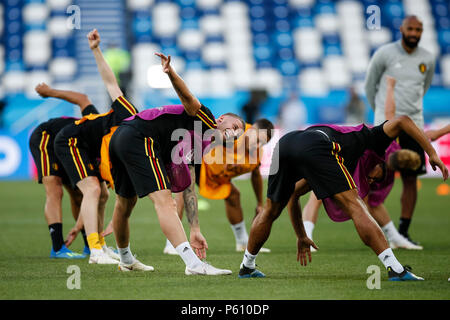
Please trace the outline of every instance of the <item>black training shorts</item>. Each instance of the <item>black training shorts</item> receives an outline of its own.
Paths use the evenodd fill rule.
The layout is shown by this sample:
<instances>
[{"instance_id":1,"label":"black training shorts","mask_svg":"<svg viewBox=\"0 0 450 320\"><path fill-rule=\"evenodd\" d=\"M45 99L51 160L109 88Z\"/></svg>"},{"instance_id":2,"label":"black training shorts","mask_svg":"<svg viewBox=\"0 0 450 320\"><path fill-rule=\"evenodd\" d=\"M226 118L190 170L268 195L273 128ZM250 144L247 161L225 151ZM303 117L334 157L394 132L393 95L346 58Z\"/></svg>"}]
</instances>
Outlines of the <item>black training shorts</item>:
<instances>
[{"instance_id":1,"label":"black training shorts","mask_svg":"<svg viewBox=\"0 0 450 320\"><path fill-rule=\"evenodd\" d=\"M300 179L305 178L319 200L320 199L330 197L335 194L356 188L355 182L345 166L345 162L341 155L341 147L338 143L332 142L325 134L312 130L306 131L297 131L289 133L281 138L275 148L272 160L268 186L267 197L274 201L285 205L294 191L295 183Z\"/></svg>"},{"instance_id":2,"label":"black training shorts","mask_svg":"<svg viewBox=\"0 0 450 320\"><path fill-rule=\"evenodd\" d=\"M78 182L89 176L96 176L101 181L103 181L98 169L98 164L99 160L90 155L88 145L76 135L69 134L72 132L74 124L72 124L67 126L59 132L55 139L54 147L56 155L63 166L70 180L72 187L76 187Z\"/></svg>"},{"instance_id":3,"label":"black training shorts","mask_svg":"<svg viewBox=\"0 0 450 320\"><path fill-rule=\"evenodd\" d=\"M38 182L42 184L42 178L46 176L57 176L61 178L63 184L69 184L70 182L68 177L63 167L57 157L54 151L54 144L55 136L48 132L45 128L46 123L43 123L36 128L31 134L29 142L29 147L33 158L37 168L38 178Z\"/></svg>"},{"instance_id":4,"label":"black training shorts","mask_svg":"<svg viewBox=\"0 0 450 320\"><path fill-rule=\"evenodd\" d=\"M155 191L171 188L164 164L161 159L158 142L149 137L144 136L132 126L128 125L120 125L111 137L109 148L110 159L112 168L111 171L114 182L116 194L126 198L130 198L137 195L141 198Z\"/></svg>"}]
</instances>

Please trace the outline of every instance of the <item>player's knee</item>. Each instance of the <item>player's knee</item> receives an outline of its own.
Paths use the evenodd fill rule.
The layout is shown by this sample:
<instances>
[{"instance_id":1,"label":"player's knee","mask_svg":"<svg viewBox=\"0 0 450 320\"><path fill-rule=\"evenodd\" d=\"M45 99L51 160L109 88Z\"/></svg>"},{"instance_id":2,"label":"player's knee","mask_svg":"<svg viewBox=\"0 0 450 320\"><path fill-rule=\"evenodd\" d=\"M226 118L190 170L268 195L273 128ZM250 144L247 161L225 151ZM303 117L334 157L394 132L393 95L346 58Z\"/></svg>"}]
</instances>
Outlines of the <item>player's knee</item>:
<instances>
[{"instance_id":1,"label":"player's knee","mask_svg":"<svg viewBox=\"0 0 450 320\"><path fill-rule=\"evenodd\" d=\"M48 200L53 201L62 201L63 195L63 188L60 186L55 185L48 188L46 188L46 195Z\"/></svg>"},{"instance_id":2,"label":"player's knee","mask_svg":"<svg viewBox=\"0 0 450 320\"><path fill-rule=\"evenodd\" d=\"M91 197L95 198L100 199L101 192L101 188L99 184L94 182L91 182L83 187L82 191L83 195L83 197Z\"/></svg>"}]
</instances>

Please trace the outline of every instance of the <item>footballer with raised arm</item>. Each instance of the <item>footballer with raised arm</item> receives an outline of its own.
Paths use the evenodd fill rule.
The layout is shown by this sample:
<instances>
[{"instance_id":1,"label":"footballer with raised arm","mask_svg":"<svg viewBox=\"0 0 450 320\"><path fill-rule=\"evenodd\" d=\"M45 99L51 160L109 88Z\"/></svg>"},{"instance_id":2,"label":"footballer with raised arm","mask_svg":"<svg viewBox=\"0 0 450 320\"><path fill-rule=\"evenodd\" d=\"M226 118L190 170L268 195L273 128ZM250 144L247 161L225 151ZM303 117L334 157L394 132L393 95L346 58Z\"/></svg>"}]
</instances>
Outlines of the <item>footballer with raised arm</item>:
<instances>
[{"instance_id":1,"label":"footballer with raised arm","mask_svg":"<svg viewBox=\"0 0 450 320\"><path fill-rule=\"evenodd\" d=\"M101 150L106 137L120 124L122 120L137 113L136 109L120 94L115 94L110 110L104 114L89 115L67 126L58 133L55 142L55 148L56 154L66 171L73 187L77 186L83 194L80 212L87 236L90 250L89 264L118 264L120 259L118 255L106 246L105 240L101 235L103 229L105 204L100 197L107 192L107 186L101 175L98 161L101 157ZM118 87L117 82L111 69L102 56L94 53L99 71L108 90L113 90Z\"/></svg>"},{"instance_id":2,"label":"footballer with raised arm","mask_svg":"<svg viewBox=\"0 0 450 320\"><path fill-rule=\"evenodd\" d=\"M74 253L66 247L63 237L62 224L62 208L63 186L69 194L73 218L77 220L79 216L80 207L82 195L77 188L73 188L63 167L55 155L54 146L55 136L66 126L73 123L78 119L71 117L61 117L59 118L54 118L42 123L34 129L30 137L29 145L32 156L36 165L38 177L38 182L43 185L45 189L46 197L44 212L50 233L52 245L50 257L55 258L75 259L82 258L89 254L89 248L84 230L82 230L85 246L83 254ZM58 90L51 87L44 83L40 83L35 89L38 94L44 98L52 97L64 100L79 106L82 115L94 114L98 113L95 107L86 95L78 92L63 90Z\"/></svg>"},{"instance_id":3,"label":"footballer with raised arm","mask_svg":"<svg viewBox=\"0 0 450 320\"><path fill-rule=\"evenodd\" d=\"M112 223L120 258L119 271L153 271L153 267L145 265L136 259L131 253L129 239L130 230L128 221L138 197L147 197L153 202L162 231L179 253L186 266L185 275L214 275L231 274L230 270L218 269L200 260L206 256L207 242L201 233L197 217L192 219L189 243L180 220L177 215L176 206L171 194L175 179L180 178L173 174L170 181L168 176L172 167L172 153L178 142L171 139L175 129L190 133L201 130L198 134L202 136L208 130L220 133L220 138L226 140L235 138L243 133L244 121L236 115L228 114L220 116L216 121L210 110L199 102L170 64L170 58L158 52L163 69L168 76L182 104L149 109L125 119L112 135L109 146L109 155L111 163L111 171L116 194L116 199ZM89 43L100 69L104 60L99 47L100 37L96 29L88 34ZM113 101L123 94L116 81L102 77ZM188 181L187 188L190 182L189 170L186 165Z\"/></svg>"}]
</instances>

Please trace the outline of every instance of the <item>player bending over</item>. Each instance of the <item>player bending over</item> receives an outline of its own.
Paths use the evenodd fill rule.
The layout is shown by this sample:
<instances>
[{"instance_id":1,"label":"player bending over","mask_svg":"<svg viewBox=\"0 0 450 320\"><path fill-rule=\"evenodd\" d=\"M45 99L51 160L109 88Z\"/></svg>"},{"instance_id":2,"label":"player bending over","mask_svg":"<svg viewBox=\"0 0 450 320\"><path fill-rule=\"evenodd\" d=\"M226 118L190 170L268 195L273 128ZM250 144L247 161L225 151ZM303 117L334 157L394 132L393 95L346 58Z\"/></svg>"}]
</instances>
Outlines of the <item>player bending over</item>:
<instances>
[{"instance_id":1,"label":"player bending over","mask_svg":"<svg viewBox=\"0 0 450 320\"><path fill-rule=\"evenodd\" d=\"M112 222L120 259L119 269L123 271L133 271L137 270L152 271L153 267L145 265L135 259L131 252L129 244L129 219L138 197L147 197L153 202L162 231L173 245L186 265L185 274L190 275L200 274L209 275L231 274L230 270L218 269L200 260L206 256L207 242L201 233L197 216L192 219L189 245L181 222L177 214L175 202L170 191L180 177L171 171L174 167L171 154L179 141L172 141L172 133L177 129L184 129L184 132L195 132L194 126L201 130L201 136L209 130L218 129L223 139L238 137L243 131L244 123L238 116L230 114L224 115L215 120L210 110L204 106L191 93L184 82L170 65L170 58L158 53L164 72L168 74L170 80L183 105L168 106L145 110L123 121L111 137L109 148L109 155L111 163L111 171L116 193L116 200ZM88 34L90 47L93 52L103 79L111 98L115 100L121 97L122 93L113 74L102 72L106 65L99 47L100 37L96 29ZM188 172L187 177L187 187L191 180ZM167 175L171 175L170 181Z\"/></svg>"},{"instance_id":2,"label":"player bending over","mask_svg":"<svg viewBox=\"0 0 450 320\"><path fill-rule=\"evenodd\" d=\"M260 171L260 167L263 151L262 147L271 140L272 135L273 125L268 119L259 119L252 125L246 124L246 129L243 135L238 138L234 143L232 151L224 146L217 146L224 153L228 153L225 157L226 161L214 161L216 149L215 147L204 156L205 160L202 164L195 166L195 179L193 176L191 185L182 193L176 195L178 214L181 221L183 214L183 209L185 206L188 222L198 209L195 201L190 200L196 196L195 189L195 182L199 187L199 193L203 196L209 199L223 199L225 204L225 211L235 237L236 245L236 251L241 252L245 250L248 240L248 236L243 215L240 197L240 193L236 186L231 182L232 178L251 172L251 182L257 202L255 210L255 216L262 210L263 204L263 180ZM163 252L167 254L178 254L168 239ZM271 252L266 248L261 248L260 252Z\"/></svg>"},{"instance_id":3,"label":"player bending over","mask_svg":"<svg viewBox=\"0 0 450 320\"><path fill-rule=\"evenodd\" d=\"M311 259L310 245L317 249L313 241L307 237L304 228L298 198L312 189L319 199L332 198L353 221L361 240L375 252L388 271L389 280L424 280L404 268L397 260L381 230L369 213L363 201L358 194L357 187L350 173L354 171L359 159L367 149L372 150L381 156L392 142L401 132L405 132L416 140L428 154L430 163L434 170L439 167L445 180L448 178L448 170L440 159L425 135L407 116L399 116L371 129L362 124L358 130L350 131L338 126L314 126L302 131L294 131L282 137L276 146L271 165L271 173L269 178L266 204L262 213L254 220L239 274L241 278L266 276L255 268L255 259L260 249L269 236L272 224L287 204L293 227L297 236L297 258L305 267Z\"/></svg>"},{"instance_id":4,"label":"player bending over","mask_svg":"<svg viewBox=\"0 0 450 320\"><path fill-rule=\"evenodd\" d=\"M103 231L105 203L102 199L102 195L107 193L107 186L100 173L100 165L97 159L101 158L101 151L108 136L120 123L124 119L137 113L136 109L121 95L116 95L113 100L110 111L102 114L86 116L72 124L70 124L58 133L55 142L55 151L66 171L73 187L78 187L83 195L80 212L85 229L90 250L89 264L118 264L120 259L118 255L108 248L101 233ZM94 52L100 74L105 79L115 79L112 71L103 58L99 50Z\"/></svg>"},{"instance_id":5,"label":"player bending over","mask_svg":"<svg viewBox=\"0 0 450 320\"><path fill-rule=\"evenodd\" d=\"M67 125L72 123L78 119L70 117L61 117L59 118L54 118L40 124L32 133L30 137L29 144L30 150L37 168L38 178L38 182L44 186L46 194L46 199L44 211L45 216L50 232L52 247L50 254L50 258L57 258L74 259L83 258L90 254L84 229L82 230L85 247L82 254L75 253L68 249L64 243L62 227L62 208L63 186L69 194L73 218L77 220L79 216L82 195L78 189L71 186L68 176L60 162L55 155L54 146L55 136ZM44 82L35 87L36 92L43 98L52 97L62 99L79 106L83 116L93 113L94 114L98 113L96 109L86 95L77 92L53 89ZM104 198L105 202L109 194L105 194Z\"/></svg>"}]
</instances>

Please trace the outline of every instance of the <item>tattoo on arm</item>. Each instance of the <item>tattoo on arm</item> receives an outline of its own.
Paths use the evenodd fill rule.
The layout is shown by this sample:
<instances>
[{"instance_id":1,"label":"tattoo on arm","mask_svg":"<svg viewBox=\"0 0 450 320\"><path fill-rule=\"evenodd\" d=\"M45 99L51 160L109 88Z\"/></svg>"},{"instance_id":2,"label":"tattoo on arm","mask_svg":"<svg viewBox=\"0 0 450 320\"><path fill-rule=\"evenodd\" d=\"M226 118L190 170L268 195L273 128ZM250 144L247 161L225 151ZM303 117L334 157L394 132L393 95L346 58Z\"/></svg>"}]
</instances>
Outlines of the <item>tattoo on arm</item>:
<instances>
[{"instance_id":1,"label":"tattoo on arm","mask_svg":"<svg viewBox=\"0 0 450 320\"><path fill-rule=\"evenodd\" d=\"M191 175L191 185L183 192L183 196L185 208L186 216L189 223L191 227L194 226L198 226L199 223L198 218L198 213L197 196L195 190L195 171L194 166L189 166L190 171Z\"/></svg>"}]
</instances>

